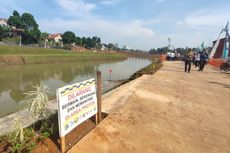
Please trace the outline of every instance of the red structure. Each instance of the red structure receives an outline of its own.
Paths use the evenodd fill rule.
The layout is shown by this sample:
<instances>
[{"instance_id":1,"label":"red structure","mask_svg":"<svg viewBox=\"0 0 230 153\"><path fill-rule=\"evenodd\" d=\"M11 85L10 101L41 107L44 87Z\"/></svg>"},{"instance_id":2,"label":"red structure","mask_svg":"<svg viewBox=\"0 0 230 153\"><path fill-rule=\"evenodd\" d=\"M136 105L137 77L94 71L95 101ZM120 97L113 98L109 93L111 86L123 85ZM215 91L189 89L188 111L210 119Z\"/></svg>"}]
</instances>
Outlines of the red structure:
<instances>
[{"instance_id":1,"label":"red structure","mask_svg":"<svg viewBox=\"0 0 230 153\"><path fill-rule=\"evenodd\" d=\"M224 38L220 39L220 41L216 51L213 57L216 59L217 58L221 58L222 56L223 50L224 48L224 44L227 39L228 38ZM216 42L217 41L213 41L213 48L214 46ZM230 45L230 39L228 40L229 42ZM228 53L228 57L230 57L230 54L229 55ZM229 49L229 53L230 53L230 48Z\"/></svg>"},{"instance_id":2,"label":"red structure","mask_svg":"<svg viewBox=\"0 0 230 153\"><path fill-rule=\"evenodd\" d=\"M215 66L219 66L218 67L224 63L230 56L230 51L229 46L230 42L229 29L229 21L228 21L224 29L222 29L216 41L213 41L213 45L212 50L210 54L210 58L209 63ZM220 40L220 36L224 33L225 33L225 37L221 39Z\"/></svg>"}]
</instances>

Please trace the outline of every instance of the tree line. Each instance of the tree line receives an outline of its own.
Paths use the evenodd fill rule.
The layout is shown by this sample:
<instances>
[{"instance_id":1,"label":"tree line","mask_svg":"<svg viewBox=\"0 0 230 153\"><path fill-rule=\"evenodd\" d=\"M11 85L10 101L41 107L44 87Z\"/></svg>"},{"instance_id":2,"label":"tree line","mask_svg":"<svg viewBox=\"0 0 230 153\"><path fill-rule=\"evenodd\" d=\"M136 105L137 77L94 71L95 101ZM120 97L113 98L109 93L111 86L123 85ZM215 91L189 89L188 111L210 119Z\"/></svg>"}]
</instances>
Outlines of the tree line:
<instances>
[{"instance_id":1,"label":"tree line","mask_svg":"<svg viewBox=\"0 0 230 153\"><path fill-rule=\"evenodd\" d=\"M21 38L21 42L23 45L32 44L37 44L41 42L42 42L43 46L47 40L48 40L48 43L53 43L54 46L67 45L67 46L73 44L82 47L86 48L90 48L101 49L102 47L103 46L109 49L118 49L118 45L116 44L110 43L106 44L101 42L101 38L97 36L89 37L82 37L76 36L74 32L70 31L68 31L64 32L61 36L62 38L61 42L55 44L51 39L48 39L49 37L49 33L40 31L39 26L31 13L23 13L21 16L18 11L14 10L11 16L8 18L7 23L10 26L0 26L0 41L4 38L15 38L20 36Z\"/></svg>"},{"instance_id":2,"label":"tree line","mask_svg":"<svg viewBox=\"0 0 230 153\"><path fill-rule=\"evenodd\" d=\"M155 48L149 50L149 53L152 54L165 54L170 51L172 51L167 47L161 47L163 48L159 48L155 49ZM174 50L182 54L186 52L188 48L188 47L184 48L175 48ZM197 48L192 48L193 51L198 51L201 49Z\"/></svg>"},{"instance_id":3,"label":"tree line","mask_svg":"<svg viewBox=\"0 0 230 153\"><path fill-rule=\"evenodd\" d=\"M86 48L90 48L101 49L102 45L101 38L96 36L90 37L81 37L77 36L71 31L66 31L62 36L63 45L64 44L74 44L78 46L80 46Z\"/></svg>"},{"instance_id":4,"label":"tree line","mask_svg":"<svg viewBox=\"0 0 230 153\"><path fill-rule=\"evenodd\" d=\"M65 46L70 46L66 48L68 48L69 50L71 44L90 49L101 49L103 46L105 49L114 50L120 50L124 51L128 50L137 52L141 52L144 50L137 50L129 49L125 48L127 47L119 48L118 44L114 43L102 43L101 38L97 36L89 37L82 37L76 36L74 32L70 31L68 31L64 32L61 36L62 38L61 42L55 42L51 39L49 39L49 33L40 31L39 26L31 13L23 13L21 16L18 11L14 10L11 16L8 18L7 23L10 26L0 26L0 41L4 38L16 38L21 37L21 42L23 45L32 44L42 44L44 46L46 42L52 44L53 46L54 47L59 48ZM154 54L164 54L168 52L170 48L166 47L161 47L163 48L151 49L147 52L149 53ZM181 53L185 52L187 48L177 48L175 50ZM192 49L196 51L196 48Z\"/></svg>"},{"instance_id":5,"label":"tree line","mask_svg":"<svg viewBox=\"0 0 230 153\"><path fill-rule=\"evenodd\" d=\"M14 37L20 34L22 41L23 44L38 43L38 39L39 41L41 34L41 30L40 32L39 27L33 16L29 13L23 13L21 16L17 11L13 11L13 12L12 16L10 16L7 22L10 27L6 26L2 27L0 27L1 34L0 39L8 37Z\"/></svg>"}]
</instances>

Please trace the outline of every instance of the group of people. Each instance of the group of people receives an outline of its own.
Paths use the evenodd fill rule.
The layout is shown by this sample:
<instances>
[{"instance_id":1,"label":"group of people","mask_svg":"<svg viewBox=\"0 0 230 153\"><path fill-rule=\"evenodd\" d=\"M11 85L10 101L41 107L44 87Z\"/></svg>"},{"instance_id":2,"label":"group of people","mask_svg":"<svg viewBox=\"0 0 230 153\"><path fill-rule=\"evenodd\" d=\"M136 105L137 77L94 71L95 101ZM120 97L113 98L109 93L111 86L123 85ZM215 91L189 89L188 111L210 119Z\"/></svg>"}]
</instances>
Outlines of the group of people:
<instances>
[{"instance_id":1,"label":"group of people","mask_svg":"<svg viewBox=\"0 0 230 153\"><path fill-rule=\"evenodd\" d=\"M189 48L187 52L186 52L184 56L185 66L185 72L191 73L190 72L192 62L195 66L196 67L200 68L197 70L199 71L203 71L204 68L207 63L208 59L208 54L205 50L193 53L191 49Z\"/></svg>"},{"instance_id":2,"label":"group of people","mask_svg":"<svg viewBox=\"0 0 230 153\"><path fill-rule=\"evenodd\" d=\"M176 51L169 51L171 52L167 52L166 57L167 61L175 61L179 59L180 57L180 53Z\"/></svg>"}]
</instances>

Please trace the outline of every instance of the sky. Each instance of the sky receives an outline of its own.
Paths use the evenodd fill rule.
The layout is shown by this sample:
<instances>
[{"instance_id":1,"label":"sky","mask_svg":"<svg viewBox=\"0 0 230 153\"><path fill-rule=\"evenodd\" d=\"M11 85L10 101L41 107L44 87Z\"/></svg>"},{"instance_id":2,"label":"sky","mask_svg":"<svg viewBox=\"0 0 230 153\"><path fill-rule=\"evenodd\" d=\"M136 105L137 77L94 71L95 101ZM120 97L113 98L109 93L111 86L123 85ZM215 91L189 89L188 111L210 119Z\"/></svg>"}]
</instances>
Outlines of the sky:
<instances>
[{"instance_id":1,"label":"sky","mask_svg":"<svg viewBox=\"0 0 230 153\"><path fill-rule=\"evenodd\" d=\"M175 48L182 47L199 47L204 42L205 46L211 45L211 42L217 38L222 28L224 28L227 22L230 18L230 0L22 0L0 0L0 18L7 18L12 14L13 10L17 10L20 14L27 12L32 14L39 25L39 27L42 32L54 33L63 33L66 31L73 31L77 36L86 37L99 36L104 43L118 43L120 48L125 45L135 49L148 50L152 48L158 48L168 46L168 38L171 38L171 43Z\"/></svg>"}]
</instances>

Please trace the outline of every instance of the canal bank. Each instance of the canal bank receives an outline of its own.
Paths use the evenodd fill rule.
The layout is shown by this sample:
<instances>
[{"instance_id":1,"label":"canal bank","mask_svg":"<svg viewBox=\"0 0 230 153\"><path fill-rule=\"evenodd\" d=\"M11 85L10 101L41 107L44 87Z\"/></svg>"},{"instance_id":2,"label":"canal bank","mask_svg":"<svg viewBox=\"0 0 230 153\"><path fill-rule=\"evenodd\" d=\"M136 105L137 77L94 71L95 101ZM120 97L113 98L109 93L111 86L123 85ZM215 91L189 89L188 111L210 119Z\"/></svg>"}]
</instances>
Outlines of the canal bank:
<instances>
[{"instance_id":1,"label":"canal bank","mask_svg":"<svg viewBox=\"0 0 230 153\"><path fill-rule=\"evenodd\" d=\"M0 44L0 66L7 65L15 65L34 64L55 63L65 63L72 62L87 61L114 60L121 59L125 59L128 57L126 56L121 54L113 53L108 53L102 52L104 53L98 52L88 51L80 52L76 52L69 50L54 49L46 48L25 47L19 46L1 46Z\"/></svg>"},{"instance_id":2,"label":"canal bank","mask_svg":"<svg viewBox=\"0 0 230 153\"><path fill-rule=\"evenodd\" d=\"M42 84L48 87L49 89L47 93L50 99L56 98L56 91L57 89L66 85L72 84L96 77L96 71L102 71L103 91L107 91L118 84L120 84L122 80L127 80L132 74L146 66L152 62L150 60L137 58L128 58L124 60L116 60L94 61L75 62L67 63L40 64L17 65L9 66L0 66L0 117L2 117L23 109L26 103L24 100L27 92L35 90L34 87L38 84Z\"/></svg>"},{"instance_id":3,"label":"canal bank","mask_svg":"<svg viewBox=\"0 0 230 153\"><path fill-rule=\"evenodd\" d=\"M218 153L216 152L226 153L230 153L230 133L229 129L230 125L230 108L229 101L230 97L229 93L230 85L229 73L221 73L208 65L203 72L192 69L190 74L183 72L184 62L165 62L163 67L157 73L149 76L145 75L118 88L104 95L102 105L102 111L109 114L107 118L103 120L100 124L71 149L67 153L105 153L112 152L117 153L124 152L141 153L139 152L163 153L167 152L190 153L202 152L203 153Z\"/></svg>"},{"instance_id":4,"label":"canal bank","mask_svg":"<svg viewBox=\"0 0 230 153\"><path fill-rule=\"evenodd\" d=\"M153 62L153 63L138 71L132 75L129 79L121 80L116 80L116 78L118 77L113 77L113 80L107 81L103 81L102 90L104 93L112 90L128 82L137 78L144 74L152 74L156 72L162 65L161 63L157 62ZM32 118L28 110L26 109L22 109L24 110L18 111L10 115L0 118L0 135L9 132L13 130L14 117L16 116L21 120L23 127L27 127L32 124L35 120L36 119ZM48 105L47 109L49 114L53 114L57 109L57 104L56 99L55 99L48 101Z\"/></svg>"}]
</instances>

